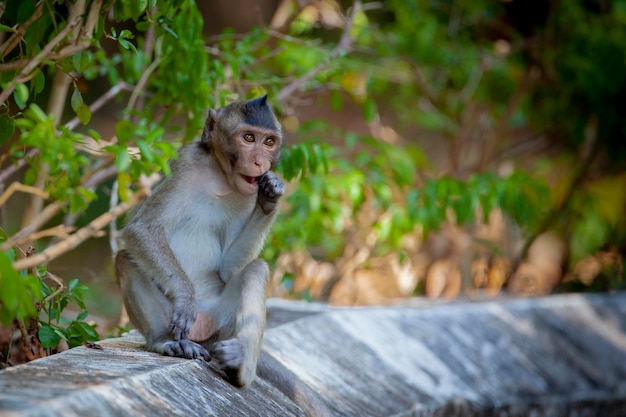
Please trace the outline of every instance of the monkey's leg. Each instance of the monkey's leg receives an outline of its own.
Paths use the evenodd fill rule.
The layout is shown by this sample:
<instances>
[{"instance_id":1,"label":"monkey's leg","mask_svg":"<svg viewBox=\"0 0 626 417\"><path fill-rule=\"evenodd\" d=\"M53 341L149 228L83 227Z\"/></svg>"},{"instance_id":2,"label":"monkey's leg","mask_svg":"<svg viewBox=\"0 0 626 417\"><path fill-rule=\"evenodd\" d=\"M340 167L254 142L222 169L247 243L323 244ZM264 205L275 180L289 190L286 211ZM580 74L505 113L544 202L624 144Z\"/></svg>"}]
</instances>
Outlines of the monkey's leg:
<instances>
[{"instance_id":1,"label":"monkey's leg","mask_svg":"<svg viewBox=\"0 0 626 417\"><path fill-rule=\"evenodd\" d=\"M169 330L173 309L172 303L155 283L134 263L126 250L122 250L118 254L115 261L116 273L121 287L123 300L131 321L146 339L147 344L150 350L166 355L187 358L203 358L209 362L211 356L204 347L187 339L173 340Z\"/></svg>"},{"instance_id":2,"label":"monkey's leg","mask_svg":"<svg viewBox=\"0 0 626 417\"><path fill-rule=\"evenodd\" d=\"M269 278L269 268L264 261L257 259L248 264L238 276L232 278L227 284L221 296L219 313L220 339L228 338L214 343L211 347L211 352L218 362L220 367L227 375L232 384L241 387L245 387L251 384L256 374L256 368L265 326L266 316L266 307L265 303ZM233 329L235 334L231 333L227 329Z\"/></svg>"}]
</instances>

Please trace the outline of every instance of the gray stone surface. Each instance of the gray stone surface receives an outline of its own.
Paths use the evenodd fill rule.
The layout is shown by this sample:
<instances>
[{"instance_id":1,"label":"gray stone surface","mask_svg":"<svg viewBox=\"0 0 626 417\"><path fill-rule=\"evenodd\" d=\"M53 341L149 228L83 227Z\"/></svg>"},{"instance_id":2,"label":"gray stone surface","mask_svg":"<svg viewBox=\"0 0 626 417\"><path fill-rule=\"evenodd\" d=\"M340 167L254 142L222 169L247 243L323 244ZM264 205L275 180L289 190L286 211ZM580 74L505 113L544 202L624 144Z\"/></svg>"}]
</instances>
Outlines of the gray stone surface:
<instances>
[{"instance_id":1,"label":"gray stone surface","mask_svg":"<svg viewBox=\"0 0 626 417\"><path fill-rule=\"evenodd\" d=\"M528 416L626 416L626 293L595 295L564 295L545 298L445 304L415 308L407 307L342 309L273 300L269 301L269 326L259 364L259 377L249 390L237 390L220 378L209 363L158 356L142 349L142 340L136 336L102 341L103 350L80 348L0 372L0 415L65 416L149 415L222 416Z\"/></svg>"},{"instance_id":2,"label":"gray stone surface","mask_svg":"<svg viewBox=\"0 0 626 417\"><path fill-rule=\"evenodd\" d=\"M276 389L261 380L256 381L253 388L248 390L235 389L221 378L203 361L165 357L143 350L143 338L136 336L100 341L103 350L81 347L0 372L0 416L136 416L285 416L302 415L302 411Z\"/></svg>"}]
</instances>

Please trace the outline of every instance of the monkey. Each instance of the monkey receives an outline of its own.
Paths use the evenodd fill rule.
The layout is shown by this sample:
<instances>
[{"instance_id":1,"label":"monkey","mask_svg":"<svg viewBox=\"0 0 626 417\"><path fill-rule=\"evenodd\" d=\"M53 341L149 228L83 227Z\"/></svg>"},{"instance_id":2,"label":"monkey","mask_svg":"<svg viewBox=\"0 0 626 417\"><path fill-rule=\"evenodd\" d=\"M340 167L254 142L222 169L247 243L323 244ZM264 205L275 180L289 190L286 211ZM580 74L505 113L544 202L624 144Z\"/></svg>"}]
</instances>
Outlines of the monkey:
<instances>
[{"instance_id":1,"label":"monkey","mask_svg":"<svg viewBox=\"0 0 626 417\"><path fill-rule=\"evenodd\" d=\"M215 360L232 385L245 388L253 382L266 320L266 298L270 267L259 256L270 228L276 217L281 197L285 192L285 183L272 171L279 161L283 129L269 106L266 95L249 101L236 102L216 110L210 109L200 140L183 146L171 164L171 172L136 209L129 214L126 224L120 232L120 250L115 258L115 269L123 300L132 324L142 333L150 350L169 356L193 359Z\"/></svg>"}]
</instances>

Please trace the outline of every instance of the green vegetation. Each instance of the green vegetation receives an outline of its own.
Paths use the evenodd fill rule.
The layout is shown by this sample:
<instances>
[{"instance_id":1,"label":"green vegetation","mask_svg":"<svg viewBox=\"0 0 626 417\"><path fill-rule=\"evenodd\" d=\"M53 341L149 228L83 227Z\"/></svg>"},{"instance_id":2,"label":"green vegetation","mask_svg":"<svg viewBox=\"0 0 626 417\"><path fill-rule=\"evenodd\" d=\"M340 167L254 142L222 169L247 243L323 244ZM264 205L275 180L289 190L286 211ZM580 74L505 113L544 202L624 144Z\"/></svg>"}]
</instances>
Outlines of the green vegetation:
<instances>
[{"instance_id":1,"label":"green vegetation","mask_svg":"<svg viewBox=\"0 0 626 417\"><path fill-rule=\"evenodd\" d=\"M277 266L278 281L293 294L328 299L341 280L355 280L359 272L389 261L418 278L403 295L430 291L428 274L416 267L427 238L453 230L470 238L449 258L464 281L456 292L490 287L473 273L473 258L485 259L490 266L506 264L495 290L514 282L537 239L550 230L566 243L556 275L539 293L551 291L563 281L614 289L623 286L626 248L626 147L622 144L626 133L626 1L531 2L396 0L340 6L336 1L292 2L271 25L240 34L230 31L206 37L203 17L194 1L8 0L0 5L0 172L3 232L0 257L0 322L24 328L30 317L39 317L39 341L44 348L54 348L63 338L71 347L98 336L88 323L82 285L73 279L67 286L41 266L97 234L110 223L114 235L119 217L141 200L155 180L152 173L168 174L168 163L180 145L194 139L202 129L207 109L266 92L283 121L289 139L279 167L291 189L263 256ZM293 260L302 252L317 263L331 262L337 268L325 278L322 291L296 285L303 268ZM327 120L306 120L298 111L303 98L343 115L359 110L358 130ZM501 242L486 242L479 232L494 211L505 213L507 239L515 242L504 248ZM81 309L73 321L60 315L71 300ZM579 265L594 259L599 265L583 280ZM16 191L27 195L24 207L12 208ZM426 143L437 144L437 158L422 149ZM104 109L117 107L113 123ZM430 254L430 264L442 257Z\"/></svg>"}]
</instances>

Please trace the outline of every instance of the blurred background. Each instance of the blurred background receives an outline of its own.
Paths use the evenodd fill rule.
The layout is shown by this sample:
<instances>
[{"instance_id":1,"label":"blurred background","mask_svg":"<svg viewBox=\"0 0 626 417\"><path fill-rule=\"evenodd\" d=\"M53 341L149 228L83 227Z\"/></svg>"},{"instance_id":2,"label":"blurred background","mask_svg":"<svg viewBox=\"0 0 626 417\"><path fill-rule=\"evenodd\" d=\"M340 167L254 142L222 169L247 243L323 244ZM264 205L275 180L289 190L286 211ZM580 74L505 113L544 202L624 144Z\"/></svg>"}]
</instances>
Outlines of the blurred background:
<instances>
[{"instance_id":1,"label":"blurred background","mask_svg":"<svg viewBox=\"0 0 626 417\"><path fill-rule=\"evenodd\" d=\"M110 261L127 206L119 208L120 217L106 217L113 208L132 201L154 172L167 173L167 163L181 144L194 140L200 132L208 109L267 93L286 133L280 171L290 188L263 254L273 268L270 296L326 301L336 305L393 305L414 296L444 299L547 295L557 292L618 290L624 286L626 242L626 0L506 0L502 1L396 0L360 2L328 0L104 1L10 0L0 4L1 162L0 176L5 193L16 182L22 185L3 195L0 218L4 232L1 303L6 311L17 293L6 285L15 272L37 276L48 288L46 303L63 281L69 298L47 313L49 317L66 308L75 321L95 325L101 337L115 333L122 308ZM32 245L32 254L47 255L27 268L16 264ZM63 334L68 327L58 320L56 330Z\"/></svg>"}]
</instances>

